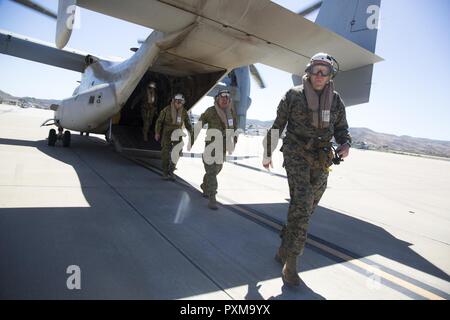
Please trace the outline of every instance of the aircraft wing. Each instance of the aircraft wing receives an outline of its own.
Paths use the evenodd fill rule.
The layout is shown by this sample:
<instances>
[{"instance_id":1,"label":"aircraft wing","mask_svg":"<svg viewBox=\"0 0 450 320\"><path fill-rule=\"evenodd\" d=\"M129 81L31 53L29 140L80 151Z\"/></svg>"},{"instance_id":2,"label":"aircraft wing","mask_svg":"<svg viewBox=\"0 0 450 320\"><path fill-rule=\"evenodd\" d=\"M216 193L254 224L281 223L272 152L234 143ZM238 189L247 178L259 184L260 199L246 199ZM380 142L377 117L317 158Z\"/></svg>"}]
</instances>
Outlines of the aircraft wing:
<instances>
[{"instance_id":1,"label":"aircraft wing","mask_svg":"<svg viewBox=\"0 0 450 320\"><path fill-rule=\"evenodd\" d=\"M151 0L130 0L126 1L116 0L78 0L77 5L81 7L164 32L170 33L196 22L197 26L179 46L168 50L169 54L216 67L229 69L258 62L295 74L303 73L305 66L312 55L320 51L327 52L336 57L340 64L341 71L347 71L371 65L382 60L380 57L337 34L322 27L268 0L167 0L163 1Z\"/></svg>"},{"instance_id":2,"label":"aircraft wing","mask_svg":"<svg viewBox=\"0 0 450 320\"><path fill-rule=\"evenodd\" d=\"M66 69L79 72L83 72L85 68L85 59L88 53L86 53L70 49L61 50L56 48L54 45L48 43L23 36L6 31L0 29L0 53L9 55Z\"/></svg>"}]
</instances>

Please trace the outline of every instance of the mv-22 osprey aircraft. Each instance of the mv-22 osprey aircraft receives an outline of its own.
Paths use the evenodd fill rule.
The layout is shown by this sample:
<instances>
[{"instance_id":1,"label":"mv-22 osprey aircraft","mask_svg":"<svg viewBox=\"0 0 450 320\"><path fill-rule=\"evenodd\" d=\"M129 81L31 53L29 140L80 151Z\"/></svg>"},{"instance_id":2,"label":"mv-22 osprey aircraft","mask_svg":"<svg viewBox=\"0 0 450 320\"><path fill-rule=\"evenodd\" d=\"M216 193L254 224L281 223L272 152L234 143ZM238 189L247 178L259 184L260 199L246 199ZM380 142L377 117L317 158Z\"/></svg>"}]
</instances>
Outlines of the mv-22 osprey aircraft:
<instances>
[{"instance_id":1,"label":"mv-22 osprey aircraft","mask_svg":"<svg viewBox=\"0 0 450 320\"><path fill-rule=\"evenodd\" d=\"M132 103L151 81L158 84L158 112L166 105L174 93L181 92L186 96L186 105L192 107L204 96L212 91L232 70L259 62L294 74L294 83L298 80L311 56L318 52L327 52L339 61L340 72L334 81L347 106L368 102L370 93L373 65L383 59L374 54L377 34L376 24L381 0L325 0L315 4L311 10L321 6L315 23L268 0L63 0L59 0L55 40L57 48L32 41L7 32L0 32L0 52L11 55L80 72L82 76L80 84L74 91L72 96L53 106L54 117L46 123L57 126L59 134L52 128L49 133L49 144L54 145L57 138L62 139L65 147L70 145L70 130L88 133L106 134L107 139L115 140L131 147L158 150L157 143L143 144L139 135L133 134L142 124L139 111ZM123 61L114 61L62 49L70 39L75 6L81 7L150 28L154 30L130 58ZM237 113L245 120L246 110L237 109Z\"/></svg>"}]
</instances>

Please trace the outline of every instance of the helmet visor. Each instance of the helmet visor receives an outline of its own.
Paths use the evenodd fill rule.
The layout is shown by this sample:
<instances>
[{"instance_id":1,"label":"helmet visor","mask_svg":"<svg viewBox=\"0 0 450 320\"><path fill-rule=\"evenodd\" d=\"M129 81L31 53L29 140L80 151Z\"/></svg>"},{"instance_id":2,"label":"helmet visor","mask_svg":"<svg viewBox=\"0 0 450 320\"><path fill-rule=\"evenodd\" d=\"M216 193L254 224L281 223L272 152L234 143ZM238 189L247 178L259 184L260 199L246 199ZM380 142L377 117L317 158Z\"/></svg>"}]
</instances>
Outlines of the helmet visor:
<instances>
[{"instance_id":1,"label":"helmet visor","mask_svg":"<svg viewBox=\"0 0 450 320\"><path fill-rule=\"evenodd\" d=\"M216 97L230 97L230 91L228 90L221 90L217 93Z\"/></svg>"},{"instance_id":2,"label":"helmet visor","mask_svg":"<svg viewBox=\"0 0 450 320\"><path fill-rule=\"evenodd\" d=\"M325 77L330 76L332 73L332 67L328 65L322 64L315 64L310 67L309 72L312 75L316 76L320 74Z\"/></svg>"}]
</instances>

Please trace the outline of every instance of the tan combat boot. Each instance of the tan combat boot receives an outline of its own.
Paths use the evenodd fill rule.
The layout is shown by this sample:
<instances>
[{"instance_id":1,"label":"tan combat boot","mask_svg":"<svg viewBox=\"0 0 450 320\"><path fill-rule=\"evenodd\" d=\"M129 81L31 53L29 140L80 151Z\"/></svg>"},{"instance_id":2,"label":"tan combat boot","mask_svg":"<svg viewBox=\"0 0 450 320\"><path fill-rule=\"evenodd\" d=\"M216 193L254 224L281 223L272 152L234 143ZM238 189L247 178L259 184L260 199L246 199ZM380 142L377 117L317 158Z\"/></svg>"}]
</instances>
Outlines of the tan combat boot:
<instances>
[{"instance_id":1,"label":"tan combat boot","mask_svg":"<svg viewBox=\"0 0 450 320\"><path fill-rule=\"evenodd\" d=\"M286 261L287 251L287 250L281 245L278 250L274 258L275 258L276 261L283 265L284 265Z\"/></svg>"},{"instance_id":2,"label":"tan combat boot","mask_svg":"<svg viewBox=\"0 0 450 320\"><path fill-rule=\"evenodd\" d=\"M285 284L289 285L290 286L299 286L300 284L300 277L298 276L297 267L297 256L295 255L288 255L287 254L285 263L282 270L282 278Z\"/></svg>"},{"instance_id":3,"label":"tan combat boot","mask_svg":"<svg viewBox=\"0 0 450 320\"><path fill-rule=\"evenodd\" d=\"M213 209L211 210L216 210L218 209L217 202L215 196L215 195L209 197L208 208Z\"/></svg>"}]
</instances>

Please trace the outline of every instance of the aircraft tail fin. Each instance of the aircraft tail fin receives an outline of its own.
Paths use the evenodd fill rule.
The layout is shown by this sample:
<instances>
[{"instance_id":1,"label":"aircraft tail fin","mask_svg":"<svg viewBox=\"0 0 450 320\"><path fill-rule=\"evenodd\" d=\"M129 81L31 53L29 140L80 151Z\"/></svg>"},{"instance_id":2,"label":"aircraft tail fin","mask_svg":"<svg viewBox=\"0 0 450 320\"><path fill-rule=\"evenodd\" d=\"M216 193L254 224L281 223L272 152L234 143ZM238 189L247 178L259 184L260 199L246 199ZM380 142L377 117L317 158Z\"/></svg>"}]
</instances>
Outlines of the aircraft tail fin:
<instances>
[{"instance_id":1,"label":"aircraft tail fin","mask_svg":"<svg viewBox=\"0 0 450 320\"><path fill-rule=\"evenodd\" d=\"M317 17L315 23L330 30L355 43L373 53L375 52L379 14L381 0L324 0Z\"/></svg>"},{"instance_id":2,"label":"aircraft tail fin","mask_svg":"<svg viewBox=\"0 0 450 320\"><path fill-rule=\"evenodd\" d=\"M332 31L373 53L375 52L379 14L381 0L324 0L317 17L315 23ZM372 80L373 64L350 70L344 70L338 74L335 80L336 90L341 93L347 106L364 103L369 101Z\"/></svg>"}]
</instances>

